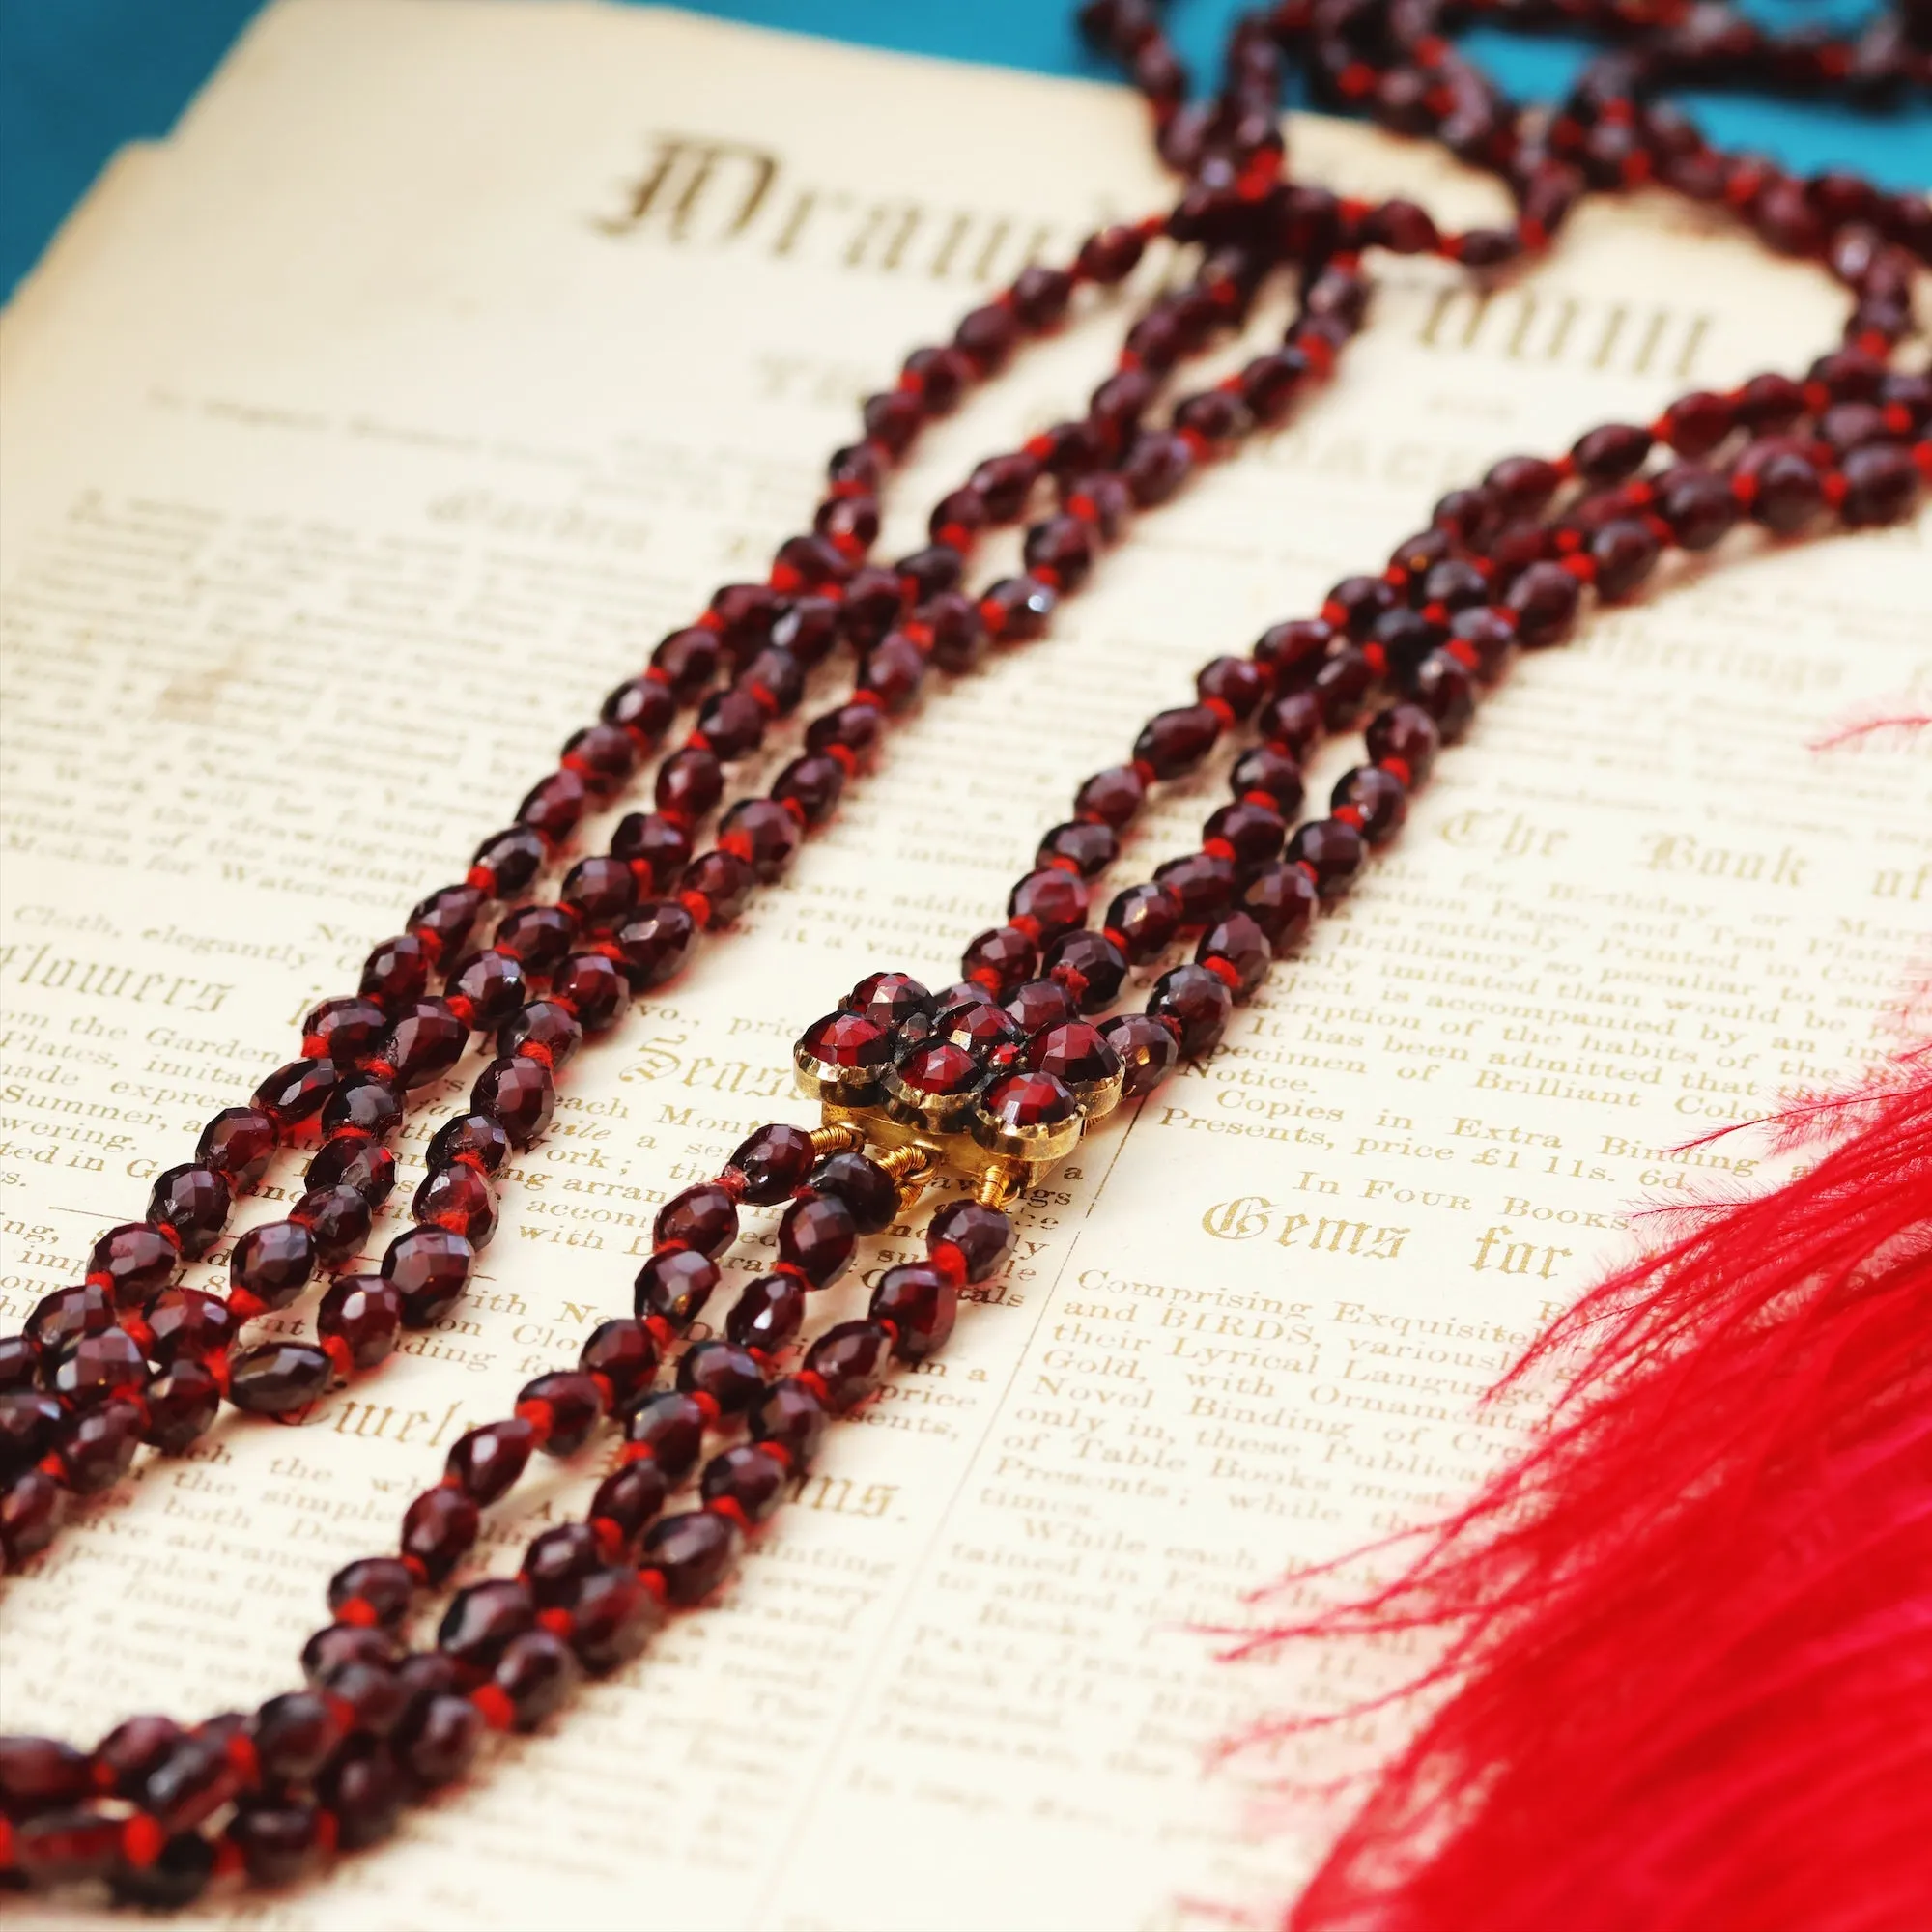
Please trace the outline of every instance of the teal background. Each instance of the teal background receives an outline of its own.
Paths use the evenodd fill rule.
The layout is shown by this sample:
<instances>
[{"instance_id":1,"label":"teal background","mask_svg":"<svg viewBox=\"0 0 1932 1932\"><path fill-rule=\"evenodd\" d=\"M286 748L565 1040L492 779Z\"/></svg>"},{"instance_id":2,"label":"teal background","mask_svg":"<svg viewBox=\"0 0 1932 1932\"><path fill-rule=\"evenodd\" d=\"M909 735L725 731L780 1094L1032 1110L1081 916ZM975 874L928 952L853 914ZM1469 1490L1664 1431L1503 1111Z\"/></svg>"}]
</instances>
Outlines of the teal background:
<instances>
[{"instance_id":1,"label":"teal background","mask_svg":"<svg viewBox=\"0 0 1932 1932\"><path fill-rule=\"evenodd\" d=\"M0 0L0 291L11 291L115 148L128 139L161 136L258 7L260 0ZM1072 28L1068 0L720 0L693 11L905 51L1095 78L1108 72L1085 51ZM1802 174L1844 162L1894 188L1932 186L1932 104L1877 116L1715 95L1690 100L1719 143L1761 149ZM1583 51L1583 43L1520 39L1480 29L1467 41L1514 94L1545 97L1558 87ZM1237 0L1179 0L1170 16L1176 38L1198 72L1207 72ZM1818 17L1820 6L1758 0L1767 18Z\"/></svg>"}]
</instances>

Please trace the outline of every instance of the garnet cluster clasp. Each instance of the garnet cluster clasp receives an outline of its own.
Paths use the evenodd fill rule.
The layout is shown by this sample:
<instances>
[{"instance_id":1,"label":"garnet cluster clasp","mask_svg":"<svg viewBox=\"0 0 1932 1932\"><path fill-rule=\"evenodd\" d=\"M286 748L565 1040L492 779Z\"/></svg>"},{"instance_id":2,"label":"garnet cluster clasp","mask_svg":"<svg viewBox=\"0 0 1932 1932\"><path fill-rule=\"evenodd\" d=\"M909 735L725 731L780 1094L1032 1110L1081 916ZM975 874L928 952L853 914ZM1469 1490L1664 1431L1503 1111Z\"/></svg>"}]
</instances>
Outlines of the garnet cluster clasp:
<instances>
[{"instance_id":1,"label":"garnet cluster clasp","mask_svg":"<svg viewBox=\"0 0 1932 1932\"><path fill-rule=\"evenodd\" d=\"M970 981L936 996L905 973L884 972L862 980L834 1012L811 1024L794 1044L794 1064L801 1092L821 1104L826 1125L854 1129L872 1147L891 1152L923 1153L926 1173L944 1169L971 1179L980 1197L998 1206L1039 1181L1077 1146L1087 1127L1116 1110L1123 1091L1124 1062L1097 1028L1079 1018L1071 998L1052 980L1034 980L1005 1005Z\"/></svg>"}]
</instances>

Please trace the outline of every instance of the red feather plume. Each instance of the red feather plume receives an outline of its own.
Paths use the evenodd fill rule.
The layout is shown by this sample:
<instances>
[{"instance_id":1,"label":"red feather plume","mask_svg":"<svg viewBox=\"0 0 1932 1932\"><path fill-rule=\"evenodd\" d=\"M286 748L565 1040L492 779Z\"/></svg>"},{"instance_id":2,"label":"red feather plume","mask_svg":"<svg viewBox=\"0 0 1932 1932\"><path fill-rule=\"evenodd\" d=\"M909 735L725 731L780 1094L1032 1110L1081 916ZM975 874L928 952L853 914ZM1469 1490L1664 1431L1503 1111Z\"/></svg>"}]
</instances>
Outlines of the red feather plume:
<instances>
[{"instance_id":1,"label":"red feather plume","mask_svg":"<svg viewBox=\"0 0 1932 1932\"><path fill-rule=\"evenodd\" d=\"M1672 1211L1672 1241L1597 1288L1540 1340L1507 1380L1581 1360L1534 1444L1457 1512L1421 1533L1419 1550L1387 1587L1282 1626L1244 1647L1421 1633L1437 1638L1437 1662L1404 1689L1429 1712L1405 1750L1385 1769L1286 1920L1290 1932L1919 1932L1932 1928L1932 1047L1921 1048L1851 1095L1801 1106L1776 1123L1784 1144L1811 1154L1809 1169L1760 1199ZM1276 1738L1327 1720L1292 1718L1263 1733Z\"/></svg>"}]
</instances>

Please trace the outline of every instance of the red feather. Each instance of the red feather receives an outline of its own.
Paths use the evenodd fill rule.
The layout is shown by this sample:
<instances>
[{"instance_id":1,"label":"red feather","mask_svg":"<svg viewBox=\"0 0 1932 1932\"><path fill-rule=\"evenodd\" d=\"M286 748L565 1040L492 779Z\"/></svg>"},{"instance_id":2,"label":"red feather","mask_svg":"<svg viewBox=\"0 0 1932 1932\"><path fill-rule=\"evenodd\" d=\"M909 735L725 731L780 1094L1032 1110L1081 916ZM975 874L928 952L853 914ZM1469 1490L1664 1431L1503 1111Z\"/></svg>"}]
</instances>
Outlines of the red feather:
<instances>
[{"instance_id":1,"label":"red feather","mask_svg":"<svg viewBox=\"0 0 1932 1932\"><path fill-rule=\"evenodd\" d=\"M1784 1143L1815 1151L1809 1170L1762 1199L1674 1211L1673 1240L1594 1291L1539 1341L1509 1381L1571 1357L1582 1363L1532 1447L1461 1510L1422 1533L1420 1551L1386 1588L1283 1626L1246 1647L1418 1632L1441 1638L1438 1662L1404 1690L1432 1703L1413 1740L1384 1771L1286 1920L1291 1932L1918 1932L1932 1926L1932 1046L1850 1096L1803 1105L1777 1122ZM1289 1719L1264 1735L1303 1731L1324 1719Z\"/></svg>"}]
</instances>

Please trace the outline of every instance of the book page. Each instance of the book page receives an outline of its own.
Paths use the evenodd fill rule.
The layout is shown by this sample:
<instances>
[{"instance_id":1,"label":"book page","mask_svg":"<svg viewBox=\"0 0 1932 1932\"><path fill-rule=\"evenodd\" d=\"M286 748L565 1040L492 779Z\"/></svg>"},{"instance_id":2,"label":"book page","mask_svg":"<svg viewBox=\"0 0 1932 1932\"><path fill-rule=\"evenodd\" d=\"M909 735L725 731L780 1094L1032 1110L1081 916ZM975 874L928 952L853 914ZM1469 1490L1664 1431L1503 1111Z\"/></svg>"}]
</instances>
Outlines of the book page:
<instances>
[{"instance_id":1,"label":"book page","mask_svg":"<svg viewBox=\"0 0 1932 1932\"><path fill-rule=\"evenodd\" d=\"M1100 1131L1025 1205L1015 1265L963 1315L949 1350L843 1425L717 1607L676 1620L640 1659L320 1883L200 1915L276 1927L1198 1927L1265 1921L1321 1848L1318 1813L1263 1830L1253 1788L1321 1757L1211 1769L1216 1742L1337 1677L1225 1665L1198 1626L1240 1624L1246 1591L1461 1495L1534 1418L1478 1397L1537 1325L1627 1247L1641 1205L1762 1182L1749 1142L1684 1145L1884 1054L1923 954L1932 882L1929 747L1882 732L1814 751L1834 727L1932 695L1924 518L1906 529L1776 551L1745 538L1518 668L1347 903L1238 1015L1223 1050ZM258 24L172 143L132 225L80 267L9 365L0 514L5 598L0 937L0 1314L15 1323L293 1044L295 1022L467 856L659 637L801 525L859 398L1031 255L1061 256L1094 221L1164 205L1138 105L1125 92L873 55L654 12L390 0L284 0ZM786 879L567 1071L553 1130L508 1173L498 1234L453 1316L288 1430L228 1417L191 1458L145 1461L4 1592L0 1727L91 1738L139 1709L200 1717L289 1689L331 1569L384 1548L454 1440L629 1303L656 1208L767 1119L811 1120L790 1086L789 1041L865 972L895 965L944 984L1085 774L1122 756L1148 712L1185 699L1194 668L1385 556L1446 487L1609 417L1645 421L1675 392L1804 362L1836 335L1837 298L1703 217L1653 201L1584 211L1547 268L1482 299L1416 264L1393 265L1331 391L1138 527L1044 639L932 692ZM1131 309L1099 301L928 440L893 498L884 556L919 542L928 502L982 455L1082 405ZM1291 128L1297 169L1353 191L1412 187L1452 215L1494 206L1491 187L1367 129L1303 118ZM582 1505L603 1465L590 1454L531 1477L488 1522L480 1565L506 1571L534 1530ZM1225 789L1225 761L1164 793L1125 847L1120 885L1189 846ZM412 1116L381 1254L472 1062ZM236 1223L275 1218L299 1186L285 1159ZM816 1299L811 1329L864 1310L859 1272ZM760 1268L773 1217L751 1214L736 1263ZM796 724L739 781L749 789L795 749ZM897 1231L871 1246L867 1275L919 1247ZM1346 741L1310 777L1314 800L1353 758Z\"/></svg>"}]
</instances>

